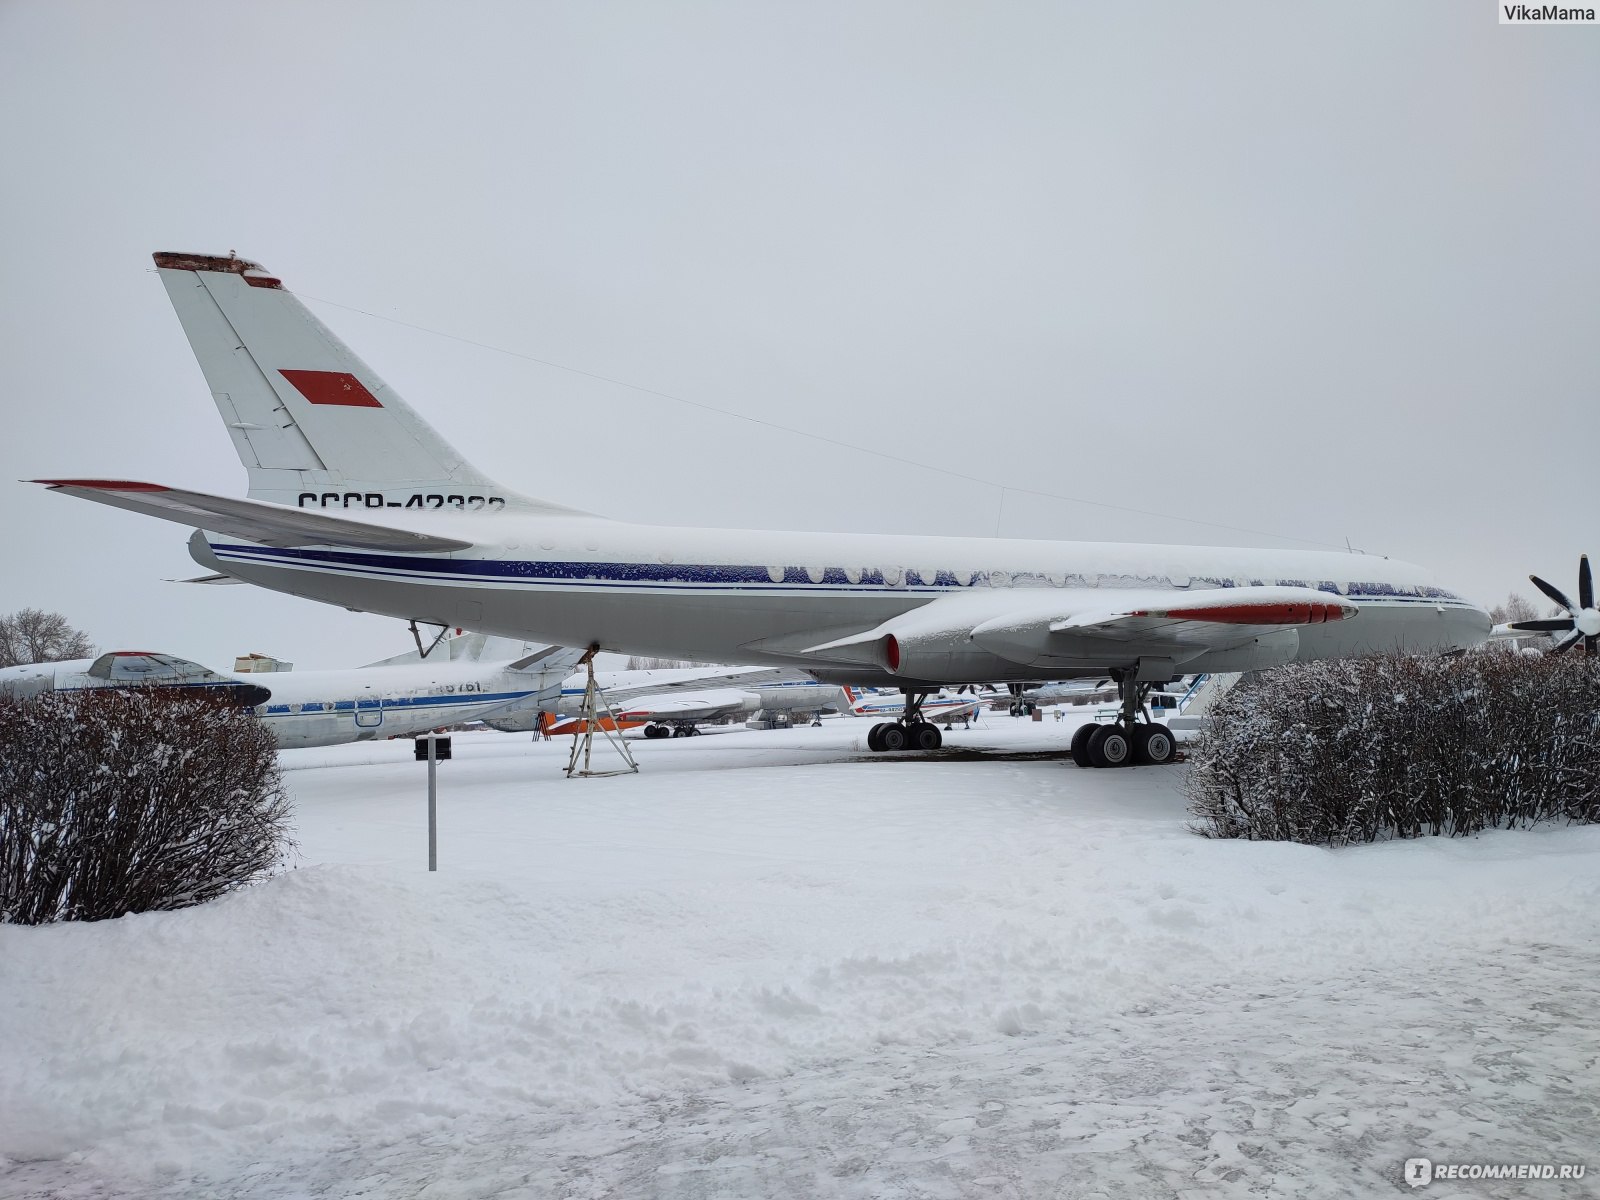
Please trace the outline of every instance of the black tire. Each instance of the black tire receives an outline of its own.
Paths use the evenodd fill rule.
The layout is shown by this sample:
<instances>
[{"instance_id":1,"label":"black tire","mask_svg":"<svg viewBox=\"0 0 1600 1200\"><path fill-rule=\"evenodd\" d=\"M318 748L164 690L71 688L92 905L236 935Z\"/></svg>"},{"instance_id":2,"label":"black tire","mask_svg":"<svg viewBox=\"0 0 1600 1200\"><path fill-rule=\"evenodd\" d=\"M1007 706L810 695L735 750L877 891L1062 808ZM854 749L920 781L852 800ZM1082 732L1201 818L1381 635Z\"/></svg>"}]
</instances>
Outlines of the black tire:
<instances>
[{"instance_id":1,"label":"black tire","mask_svg":"<svg viewBox=\"0 0 1600 1200\"><path fill-rule=\"evenodd\" d=\"M1087 723L1079 726L1072 737L1071 750L1072 759L1079 768L1087 768L1093 765L1088 754L1088 740L1099 726L1092 723Z\"/></svg>"},{"instance_id":2,"label":"black tire","mask_svg":"<svg viewBox=\"0 0 1600 1200\"><path fill-rule=\"evenodd\" d=\"M670 730L664 726L652 724L645 727L644 732L645 737L651 739L663 738L670 735Z\"/></svg>"},{"instance_id":3,"label":"black tire","mask_svg":"<svg viewBox=\"0 0 1600 1200\"><path fill-rule=\"evenodd\" d=\"M1132 760L1133 746L1131 737L1118 725L1097 726L1088 742L1087 749L1092 766L1106 768L1127 766Z\"/></svg>"},{"instance_id":4,"label":"black tire","mask_svg":"<svg viewBox=\"0 0 1600 1200\"><path fill-rule=\"evenodd\" d=\"M1136 762L1147 765L1166 765L1174 760L1176 753L1176 743L1170 731L1163 726L1156 724L1145 724L1138 727L1135 733L1134 756Z\"/></svg>"},{"instance_id":5,"label":"black tire","mask_svg":"<svg viewBox=\"0 0 1600 1200\"><path fill-rule=\"evenodd\" d=\"M880 748L887 752L895 752L904 750L908 748L910 740L908 732L904 726L897 723L888 723L883 726L880 736Z\"/></svg>"},{"instance_id":6,"label":"black tire","mask_svg":"<svg viewBox=\"0 0 1600 1200\"><path fill-rule=\"evenodd\" d=\"M934 724L927 722L920 722L911 727L909 734L910 748L925 752L939 750L942 744L942 736L940 730Z\"/></svg>"},{"instance_id":7,"label":"black tire","mask_svg":"<svg viewBox=\"0 0 1600 1200\"><path fill-rule=\"evenodd\" d=\"M886 727L886 723L878 723L873 726L867 736L867 748L873 752L881 752L884 748L882 741L882 732Z\"/></svg>"}]
</instances>

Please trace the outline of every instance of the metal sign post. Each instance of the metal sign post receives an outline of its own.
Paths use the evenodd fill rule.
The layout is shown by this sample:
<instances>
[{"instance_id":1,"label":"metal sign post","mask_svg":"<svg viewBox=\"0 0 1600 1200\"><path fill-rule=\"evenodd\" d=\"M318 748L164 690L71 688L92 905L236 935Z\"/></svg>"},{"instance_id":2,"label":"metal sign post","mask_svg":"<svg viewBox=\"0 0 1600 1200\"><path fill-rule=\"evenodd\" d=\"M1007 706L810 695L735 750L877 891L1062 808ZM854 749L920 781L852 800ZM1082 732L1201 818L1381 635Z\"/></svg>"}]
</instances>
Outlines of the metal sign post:
<instances>
[{"instance_id":1,"label":"metal sign post","mask_svg":"<svg viewBox=\"0 0 1600 1200\"><path fill-rule=\"evenodd\" d=\"M451 741L449 737L426 733L416 739L415 756L418 761L426 759L428 766L428 871L437 871L437 765L440 760L451 758Z\"/></svg>"},{"instance_id":2,"label":"metal sign post","mask_svg":"<svg viewBox=\"0 0 1600 1200\"><path fill-rule=\"evenodd\" d=\"M430 736L427 740L428 758L428 869L431 873L437 870L437 739Z\"/></svg>"}]
</instances>

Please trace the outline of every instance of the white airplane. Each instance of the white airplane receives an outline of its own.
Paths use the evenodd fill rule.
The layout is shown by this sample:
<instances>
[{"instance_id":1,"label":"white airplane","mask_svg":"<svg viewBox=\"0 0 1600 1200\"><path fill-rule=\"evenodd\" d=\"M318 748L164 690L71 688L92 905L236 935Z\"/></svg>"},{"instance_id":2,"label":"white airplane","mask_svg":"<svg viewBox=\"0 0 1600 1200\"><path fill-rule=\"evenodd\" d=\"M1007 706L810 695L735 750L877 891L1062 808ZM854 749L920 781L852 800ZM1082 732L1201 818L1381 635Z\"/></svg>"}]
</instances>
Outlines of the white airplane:
<instances>
[{"instance_id":1,"label":"white airplane","mask_svg":"<svg viewBox=\"0 0 1600 1200\"><path fill-rule=\"evenodd\" d=\"M568 645L703 661L799 666L827 683L899 687L909 699L900 721L879 727L874 749L936 748L941 736L920 712L920 698L943 684L1112 676L1119 684L1124 716L1081 749L1095 765L1170 761L1175 749L1163 729L1142 720L1140 698L1149 685L1190 673L1255 670L1283 663L1391 651L1454 651L1483 643L1491 626L1485 610L1439 585L1419 566L1364 554L1068 541L754 531L654 526L612 520L511 491L471 466L265 269L242 258L159 253L154 260L250 479L247 500L148 483L89 479L39 480L60 491L193 527L191 554L206 569L267 588L344 607Z\"/></svg>"},{"instance_id":2,"label":"white airplane","mask_svg":"<svg viewBox=\"0 0 1600 1200\"><path fill-rule=\"evenodd\" d=\"M111 652L97 658L0 669L0 696L23 698L45 691L141 686L178 687L224 694L236 704L248 705L274 735L281 749L302 748L405 736L557 701L563 682L583 651L547 647L515 658L480 662L477 650L417 662L406 656L356 669L282 672L255 676L221 673L170 655L136 651Z\"/></svg>"},{"instance_id":3,"label":"white airplane","mask_svg":"<svg viewBox=\"0 0 1600 1200\"><path fill-rule=\"evenodd\" d=\"M985 698L978 695L953 693L942 690L923 697L920 707L923 719L944 724L948 728L956 720L969 721L984 706ZM907 699L906 695L878 689L863 691L847 686L843 690L849 702L849 710L854 716L889 718L897 721L904 716Z\"/></svg>"}]
</instances>

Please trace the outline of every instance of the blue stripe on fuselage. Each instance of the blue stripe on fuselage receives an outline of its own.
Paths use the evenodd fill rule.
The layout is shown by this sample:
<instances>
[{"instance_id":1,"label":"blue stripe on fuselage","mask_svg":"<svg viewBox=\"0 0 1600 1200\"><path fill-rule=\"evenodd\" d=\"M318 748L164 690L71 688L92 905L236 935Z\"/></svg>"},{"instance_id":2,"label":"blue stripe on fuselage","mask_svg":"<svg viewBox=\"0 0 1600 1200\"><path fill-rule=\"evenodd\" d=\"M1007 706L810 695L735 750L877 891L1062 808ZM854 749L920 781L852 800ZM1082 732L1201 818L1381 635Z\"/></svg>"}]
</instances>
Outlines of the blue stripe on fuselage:
<instances>
[{"instance_id":1,"label":"blue stripe on fuselage","mask_svg":"<svg viewBox=\"0 0 1600 1200\"><path fill-rule=\"evenodd\" d=\"M537 694L531 691L500 693L462 693L408 697L317 702L306 702L299 705L296 712L290 704L269 704L259 711L259 715L269 716L290 715L311 715L342 712L363 712L381 710L447 706L464 704L477 705L488 703L508 703Z\"/></svg>"},{"instance_id":2,"label":"blue stripe on fuselage","mask_svg":"<svg viewBox=\"0 0 1600 1200\"><path fill-rule=\"evenodd\" d=\"M814 581L803 567L784 566L782 583L774 581L765 566L700 564L590 563L521 560L449 559L292 548L213 544L210 549L221 559L286 567L302 567L426 582L507 583L531 586L572 586L790 592L795 590L884 592L903 595L989 586L989 574L977 572L965 583L951 571L937 570L933 585L908 582L914 572L906 572L907 582L895 586L885 582L881 570L862 569L859 583L850 583L842 568L825 568L820 581ZM1305 586L1355 600L1453 604L1474 607L1445 589L1422 585L1407 589L1380 582L1351 583L1343 592L1332 581L1252 580L1247 586ZM1058 583L1042 573L1006 572L1009 587L1021 582L1026 588L1097 586L1074 574L1057 575ZM1190 583L1207 589L1242 586L1234 579L1192 578Z\"/></svg>"}]
</instances>

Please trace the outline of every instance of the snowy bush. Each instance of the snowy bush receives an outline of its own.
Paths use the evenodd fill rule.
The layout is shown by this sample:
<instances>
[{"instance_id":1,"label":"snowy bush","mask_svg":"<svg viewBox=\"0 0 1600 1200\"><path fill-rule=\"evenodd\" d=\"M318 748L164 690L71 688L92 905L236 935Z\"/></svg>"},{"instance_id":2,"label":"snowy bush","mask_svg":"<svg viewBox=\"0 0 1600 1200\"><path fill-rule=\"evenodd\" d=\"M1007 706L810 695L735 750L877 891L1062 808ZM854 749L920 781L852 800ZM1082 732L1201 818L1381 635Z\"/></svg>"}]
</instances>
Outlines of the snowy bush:
<instances>
[{"instance_id":1,"label":"snowy bush","mask_svg":"<svg viewBox=\"0 0 1600 1200\"><path fill-rule=\"evenodd\" d=\"M1487 828L1531 825L1545 820L1600 821L1600 668L1583 659L1476 654L1453 658L1378 657L1287 666L1259 673L1224 695L1211 709L1206 729L1191 745L1187 788L1196 831L1208 836L1338 845L1394 837L1471 834Z\"/></svg>"},{"instance_id":2,"label":"snowy bush","mask_svg":"<svg viewBox=\"0 0 1600 1200\"><path fill-rule=\"evenodd\" d=\"M0 922L35 924L60 920L93 920L200 903L268 874L287 851L288 800L282 786L272 736L249 712L226 707L212 699L163 690L100 690L50 693L25 702L0 702Z\"/></svg>"}]
</instances>

